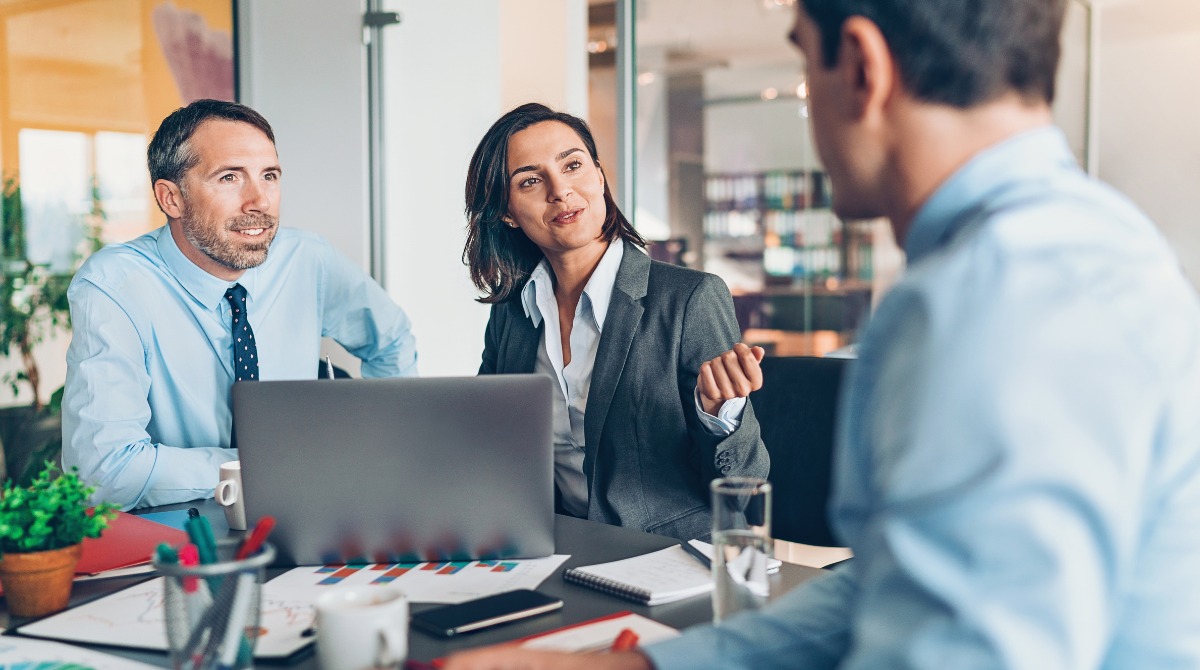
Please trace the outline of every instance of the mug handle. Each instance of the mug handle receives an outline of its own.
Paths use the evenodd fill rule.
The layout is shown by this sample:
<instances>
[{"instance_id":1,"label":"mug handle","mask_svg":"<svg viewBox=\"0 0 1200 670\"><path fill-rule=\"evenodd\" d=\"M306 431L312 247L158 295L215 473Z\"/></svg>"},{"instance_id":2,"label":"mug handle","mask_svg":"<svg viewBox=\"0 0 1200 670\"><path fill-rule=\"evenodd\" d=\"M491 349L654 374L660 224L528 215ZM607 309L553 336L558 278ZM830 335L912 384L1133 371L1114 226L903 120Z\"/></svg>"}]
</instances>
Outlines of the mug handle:
<instances>
[{"instance_id":1,"label":"mug handle","mask_svg":"<svg viewBox=\"0 0 1200 670\"><path fill-rule=\"evenodd\" d=\"M405 643L399 631L387 626L379 630L379 644L375 662L375 668L388 668L395 667L402 663L406 655Z\"/></svg>"},{"instance_id":2,"label":"mug handle","mask_svg":"<svg viewBox=\"0 0 1200 670\"><path fill-rule=\"evenodd\" d=\"M239 495L238 481L232 479L226 479L219 482L215 489L214 496L219 504L226 507L233 505L237 502Z\"/></svg>"}]
</instances>

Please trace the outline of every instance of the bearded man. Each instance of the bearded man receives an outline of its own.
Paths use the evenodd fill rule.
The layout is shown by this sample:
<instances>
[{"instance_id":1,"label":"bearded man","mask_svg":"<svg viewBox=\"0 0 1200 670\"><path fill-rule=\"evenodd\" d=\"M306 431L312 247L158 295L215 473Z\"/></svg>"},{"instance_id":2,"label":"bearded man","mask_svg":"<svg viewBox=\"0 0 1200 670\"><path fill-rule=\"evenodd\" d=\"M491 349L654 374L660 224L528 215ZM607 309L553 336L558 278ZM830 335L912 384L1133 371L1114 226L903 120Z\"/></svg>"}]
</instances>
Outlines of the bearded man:
<instances>
[{"instance_id":1,"label":"bearded man","mask_svg":"<svg viewBox=\"0 0 1200 670\"><path fill-rule=\"evenodd\" d=\"M231 442L230 388L237 381L315 378L322 336L329 336L362 360L363 377L416 375L416 351L408 317L369 276L315 234L279 227L281 171L270 124L256 111L236 103L202 99L174 112L161 123L148 148L148 165L156 201L168 224L129 242L110 245L93 255L76 275L68 292L74 328L63 407L63 463L78 468L87 482L97 488L94 499L132 508L182 502L212 496L220 464L239 458Z\"/></svg>"}]
</instances>

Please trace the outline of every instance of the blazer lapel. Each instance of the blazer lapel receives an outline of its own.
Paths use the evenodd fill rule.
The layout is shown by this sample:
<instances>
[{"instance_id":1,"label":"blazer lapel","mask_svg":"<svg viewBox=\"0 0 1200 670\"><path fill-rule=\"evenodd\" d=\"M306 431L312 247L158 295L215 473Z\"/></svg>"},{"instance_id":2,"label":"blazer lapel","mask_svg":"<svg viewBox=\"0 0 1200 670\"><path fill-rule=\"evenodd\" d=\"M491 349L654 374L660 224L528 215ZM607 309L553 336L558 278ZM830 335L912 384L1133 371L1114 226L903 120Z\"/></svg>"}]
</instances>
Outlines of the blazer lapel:
<instances>
[{"instance_id":1,"label":"blazer lapel","mask_svg":"<svg viewBox=\"0 0 1200 670\"><path fill-rule=\"evenodd\" d=\"M508 352L500 359L509 362L507 369L497 369L499 373L515 373L520 374L533 373L536 365L538 347L542 336L542 328L534 328L532 321L525 315L518 299L508 304L511 311L509 320L511 337L508 342Z\"/></svg>"},{"instance_id":2,"label":"blazer lapel","mask_svg":"<svg viewBox=\"0 0 1200 670\"><path fill-rule=\"evenodd\" d=\"M641 300L646 294L651 261L641 249L625 241L625 250L618 273L596 356L585 414L585 451L584 472L591 490L596 456L607 415L616 387L622 373L643 312Z\"/></svg>"}]
</instances>

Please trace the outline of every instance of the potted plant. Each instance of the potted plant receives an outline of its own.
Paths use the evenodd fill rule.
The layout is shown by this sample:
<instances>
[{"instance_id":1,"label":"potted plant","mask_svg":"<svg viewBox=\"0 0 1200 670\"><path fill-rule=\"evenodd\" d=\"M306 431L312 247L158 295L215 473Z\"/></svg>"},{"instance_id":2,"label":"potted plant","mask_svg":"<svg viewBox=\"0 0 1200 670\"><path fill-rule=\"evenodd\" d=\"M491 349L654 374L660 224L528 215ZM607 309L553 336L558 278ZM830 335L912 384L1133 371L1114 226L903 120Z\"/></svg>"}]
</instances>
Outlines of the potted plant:
<instances>
[{"instance_id":1,"label":"potted plant","mask_svg":"<svg viewBox=\"0 0 1200 670\"><path fill-rule=\"evenodd\" d=\"M40 474L25 488L8 479L0 493L0 584L4 589L10 614L23 617L39 616L64 609L68 603L76 564L81 554L83 538L97 538L116 515L117 505L105 503L89 509L88 500L94 489L83 482L75 470L65 473L53 462L47 460Z\"/></svg>"}]
</instances>

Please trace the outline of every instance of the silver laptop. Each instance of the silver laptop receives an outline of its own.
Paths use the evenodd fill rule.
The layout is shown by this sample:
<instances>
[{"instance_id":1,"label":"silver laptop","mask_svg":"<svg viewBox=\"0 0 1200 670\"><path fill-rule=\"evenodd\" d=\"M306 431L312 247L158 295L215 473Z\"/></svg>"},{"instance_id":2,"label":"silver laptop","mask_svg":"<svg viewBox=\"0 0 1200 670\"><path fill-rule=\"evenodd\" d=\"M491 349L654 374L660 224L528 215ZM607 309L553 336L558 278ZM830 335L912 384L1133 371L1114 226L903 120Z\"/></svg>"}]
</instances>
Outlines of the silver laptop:
<instances>
[{"instance_id":1,"label":"silver laptop","mask_svg":"<svg viewBox=\"0 0 1200 670\"><path fill-rule=\"evenodd\" d=\"M277 524L270 540L279 551L278 564L291 565L544 557L553 553L554 510L552 436L552 379L542 375L491 375L466 378L419 378L242 382L233 386L233 412L248 520L274 516Z\"/></svg>"}]
</instances>

